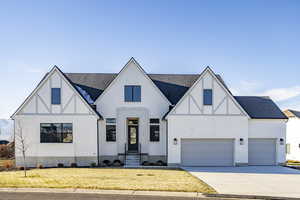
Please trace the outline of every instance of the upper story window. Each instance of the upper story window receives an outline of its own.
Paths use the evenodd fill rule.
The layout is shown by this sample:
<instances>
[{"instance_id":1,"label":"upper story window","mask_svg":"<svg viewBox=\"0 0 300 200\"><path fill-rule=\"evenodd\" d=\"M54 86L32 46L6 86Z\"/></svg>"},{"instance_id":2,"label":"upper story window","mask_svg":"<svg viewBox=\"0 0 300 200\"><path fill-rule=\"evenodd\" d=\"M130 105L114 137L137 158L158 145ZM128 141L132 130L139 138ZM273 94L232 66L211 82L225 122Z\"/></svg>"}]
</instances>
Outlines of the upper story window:
<instances>
[{"instance_id":1,"label":"upper story window","mask_svg":"<svg viewBox=\"0 0 300 200\"><path fill-rule=\"evenodd\" d=\"M141 86L137 85L125 85L124 88L124 96L125 102L141 102Z\"/></svg>"},{"instance_id":2,"label":"upper story window","mask_svg":"<svg viewBox=\"0 0 300 200\"><path fill-rule=\"evenodd\" d=\"M52 88L51 91L51 104L55 104L56 105L61 104L61 89L59 88Z\"/></svg>"},{"instance_id":3,"label":"upper story window","mask_svg":"<svg viewBox=\"0 0 300 200\"><path fill-rule=\"evenodd\" d=\"M212 105L212 97L213 99L212 95L213 91L212 93L212 89L204 89L203 92L203 105Z\"/></svg>"},{"instance_id":4,"label":"upper story window","mask_svg":"<svg viewBox=\"0 0 300 200\"><path fill-rule=\"evenodd\" d=\"M41 123L40 126L40 142L43 143L72 143L73 139L72 134L73 132L72 127L72 123Z\"/></svg>"}]
</instances>

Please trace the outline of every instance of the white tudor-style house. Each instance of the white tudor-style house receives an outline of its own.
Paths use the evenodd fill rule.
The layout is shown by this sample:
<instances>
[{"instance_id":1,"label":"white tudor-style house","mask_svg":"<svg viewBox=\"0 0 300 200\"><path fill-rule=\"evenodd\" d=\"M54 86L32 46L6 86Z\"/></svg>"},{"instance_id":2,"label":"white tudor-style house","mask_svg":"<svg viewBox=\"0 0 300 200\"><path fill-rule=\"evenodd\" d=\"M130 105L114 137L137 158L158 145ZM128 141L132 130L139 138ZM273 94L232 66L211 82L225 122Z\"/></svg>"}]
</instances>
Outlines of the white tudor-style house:
<instances>
[{"instance_id":1,"label":"white tudor-style house","mask_svg":"<svg viewBox=\"0 0 300 200\"><path fill-rule=\"evenodd\" d=\"M300 129L300 111L293 110L287 109L289 110L285 110L284 112L289 119L287 123L286 142L287 147L286 150L286 156L287 160L289 160L300 161L300 133L299 135Z\"/></svg>"},{"instance_id":2,"label":"white tudor-style house","mask_svg":"<svg viewBox=\"0 0 300 200\"><path fill-rule=\"evenodd\" d=\"M28 146L26 153L27 165L34 167L39 164L46 166L56 166L58 162L66 164L76 163L80 166L88 165L92 162L100 164L105 160L120 160L128 165L137 165L145 161L153 162L162 161L171 166L229 166L252 165L278 165L285 162L286 117L277 106L269 97L247 96L234 96L225 84L220 75L215 74L208 66L201 74L147 74L132 57L119 73L64 73L56 66L48 73L44 77L35 89L11 117L15 120L15 135L22 133ZM16 138L16 165L24 165L19 149L20 143Z\"/></svg>"}]
</instances>

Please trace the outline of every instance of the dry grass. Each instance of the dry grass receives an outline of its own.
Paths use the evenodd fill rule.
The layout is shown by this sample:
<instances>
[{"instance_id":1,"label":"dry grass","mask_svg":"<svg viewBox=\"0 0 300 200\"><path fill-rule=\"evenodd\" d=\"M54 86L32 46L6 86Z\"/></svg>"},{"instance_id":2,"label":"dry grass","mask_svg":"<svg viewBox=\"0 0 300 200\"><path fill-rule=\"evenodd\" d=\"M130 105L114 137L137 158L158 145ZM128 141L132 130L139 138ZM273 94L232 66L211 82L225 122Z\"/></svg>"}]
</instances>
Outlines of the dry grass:
<instances>
[{"instance_id":1,"label":"dry grass","mask_svg":"<svg viewBox=\"0 0 300 200\"><path fill-rule=\"evenodd\" d=\"M103 168L99 169L79 168L69 168L61 169L54 168L50 169L34 169L29 171L27 178L23 177L23 171L16 171L0 172L0 187L21 187L44 188L84 188L84 189L131 190L160 191L173 191L192 192L215 193L215 190L203 182L194 177L185 171L179 170L147 169L113 169Z\"/></svg>"},{"instance_id":2,"label":"dry grass","mask_svg":"<svg viewBox=\"0 0 300 200\"><path fill-rule=\"evenodd\" d=\"M6 159L0 158L0 169L4 169L6 165L7 166L9 163L11 165L11 169L14 165L14 160L8 159Z\"/></svg>"}]
</instances>

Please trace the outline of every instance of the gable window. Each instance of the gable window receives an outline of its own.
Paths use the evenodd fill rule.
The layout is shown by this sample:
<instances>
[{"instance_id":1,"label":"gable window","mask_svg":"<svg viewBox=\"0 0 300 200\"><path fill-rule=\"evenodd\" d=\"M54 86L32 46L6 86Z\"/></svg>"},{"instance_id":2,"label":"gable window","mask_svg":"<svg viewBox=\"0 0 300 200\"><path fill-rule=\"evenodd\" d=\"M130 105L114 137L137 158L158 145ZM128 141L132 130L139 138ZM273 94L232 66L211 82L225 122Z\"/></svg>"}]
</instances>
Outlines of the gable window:
<instances>
[{"instance_id":1,"label":"gable window","mask_svg":"<svg viewBox=\"0 0 300 200\"><path fill-rule=\"evenodd\" d=\"M153 119L150 119L150 141L153 142L159 142L160 138L160 120L155 118L151 118Z\"/></svg>"},{"instance_id":2,"label":"gable window","mask_svg":"<svg viewBox=\"0 0 300 200\"><path fill-rule=\"evenodd\" d=\"M124 96L125 102L141 102L141 86L137 85L125 85L124 88Z\"/></svg>"},{"instance_id":3,"label":"gable window","mask_svg":"<svg viewBox=\"0 0 300 200\"><path fill-rule=\"evenodd\" d=\"M212 89L204 89L203 92L203 105L212 105Z\"/></svg>"},{"instance_id":4,"label":"gable window","mask_svg":"<svg viewBox=\"0 0 300 200\"><path fill-rule=\"evenodd\" d=\"M72 143L73 141L72 132L73 134L72 127L72 123L41 123L40 126L40 142L43 143Z\"/></svg>"},{"instance_id":5,"label":"gable window","mask_svg":"<svg viewBox=\"0 0 300 200\"><path fill-rule=\"evenodd\" d=\"M115 142L116 140L116 119L114 118L107 118L106 121L106 141L109 142Z\"/></svg>"},{"instance_id":6,"label":"gable window","mask_svg":"<svg viewBox=\"0 0 300 200\"><path fill-rule=\"evenodd\" d=\"M59 88L52 88L51 91L51 103L55 105L57 105L61 104L61 89Z\"/></svg>"}]
</instances>

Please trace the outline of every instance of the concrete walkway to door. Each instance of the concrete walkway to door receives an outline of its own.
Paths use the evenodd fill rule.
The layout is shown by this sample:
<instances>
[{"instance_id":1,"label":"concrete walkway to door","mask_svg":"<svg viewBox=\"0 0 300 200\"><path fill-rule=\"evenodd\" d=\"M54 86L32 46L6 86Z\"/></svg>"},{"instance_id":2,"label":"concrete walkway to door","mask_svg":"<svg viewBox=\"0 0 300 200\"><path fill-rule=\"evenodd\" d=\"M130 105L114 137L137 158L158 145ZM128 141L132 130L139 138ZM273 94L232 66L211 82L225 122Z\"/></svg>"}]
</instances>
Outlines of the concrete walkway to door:
<instances>
[{"instance_id":1,"label":"concrete walkway to door","mask_svg":"<svg viewBox=\"0 0 300 200\"><path fill-rule=\"evenodd\" d=\"M275 196L282 197L293 197L300 198L300 170L293 169L279 166L246 166L244 167L182 167L182 168L205 182L214 188L218 193L223 194L251 195Z\"/></svg>"}]
</instances>

